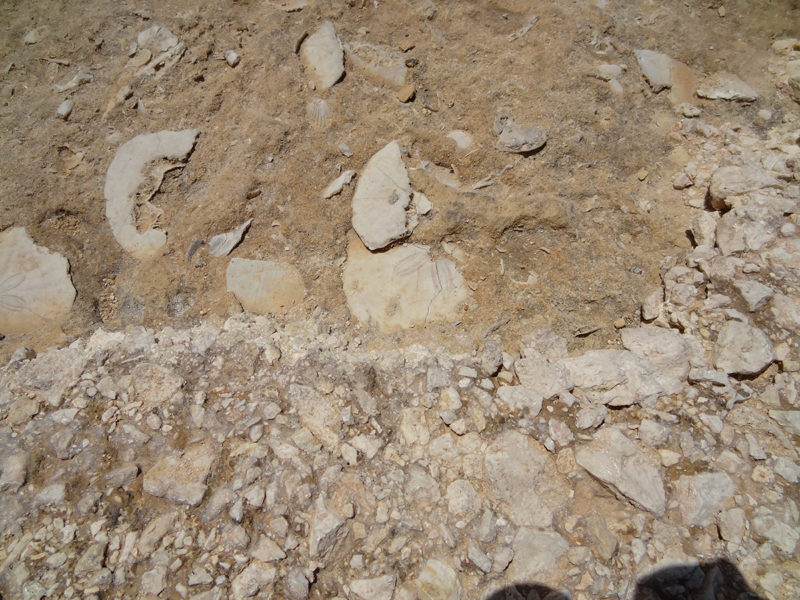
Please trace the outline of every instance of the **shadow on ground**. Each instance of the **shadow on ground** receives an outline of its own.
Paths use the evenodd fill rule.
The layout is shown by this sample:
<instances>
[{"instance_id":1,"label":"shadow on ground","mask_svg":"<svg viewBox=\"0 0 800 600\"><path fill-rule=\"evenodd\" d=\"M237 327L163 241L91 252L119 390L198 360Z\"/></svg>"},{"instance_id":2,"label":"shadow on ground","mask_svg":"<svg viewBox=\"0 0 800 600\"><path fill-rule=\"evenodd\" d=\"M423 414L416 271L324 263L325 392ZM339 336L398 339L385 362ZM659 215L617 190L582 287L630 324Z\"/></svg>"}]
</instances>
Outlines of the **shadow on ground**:
<instances>
[{"instance_id":1,"label":"shadow on ground","mask_svg":"<svg viewBox=\"0 0 800 600\"><path fill-rule=\"evenodd\" d=\"M633 594L627 598L634 600L763 600L748 585L742 575L734 565L724 558L690 565L677 565L659 570L644 577L636 583ZM554 590L544 585L531 582L506 587L492 593L486 600L571 600L568 591Z\"/></svg>"}]
</instances>

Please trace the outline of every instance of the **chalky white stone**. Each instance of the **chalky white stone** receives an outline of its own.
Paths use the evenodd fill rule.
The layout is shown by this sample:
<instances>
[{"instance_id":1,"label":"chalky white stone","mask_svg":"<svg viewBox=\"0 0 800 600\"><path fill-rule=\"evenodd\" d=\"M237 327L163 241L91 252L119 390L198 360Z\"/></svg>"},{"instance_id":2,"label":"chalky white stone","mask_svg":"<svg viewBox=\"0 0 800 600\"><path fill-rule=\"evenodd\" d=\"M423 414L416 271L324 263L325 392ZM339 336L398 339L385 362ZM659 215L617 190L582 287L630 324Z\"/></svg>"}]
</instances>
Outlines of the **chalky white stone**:
<instances>
[{"instance_id":1,"label":"chalky white stone","mask_svg":"<svg viewBox=\"0 0 800 600\"><path fill-rule=\"evenodd\" d=\"M72 306L76 293L69 275L69 263L66 258L41 246L37 246L24 228L16 227L0 232L0 333L7 335L28 333L48 325L59 325L67 316Z\"/></svg>"}]
</instances>

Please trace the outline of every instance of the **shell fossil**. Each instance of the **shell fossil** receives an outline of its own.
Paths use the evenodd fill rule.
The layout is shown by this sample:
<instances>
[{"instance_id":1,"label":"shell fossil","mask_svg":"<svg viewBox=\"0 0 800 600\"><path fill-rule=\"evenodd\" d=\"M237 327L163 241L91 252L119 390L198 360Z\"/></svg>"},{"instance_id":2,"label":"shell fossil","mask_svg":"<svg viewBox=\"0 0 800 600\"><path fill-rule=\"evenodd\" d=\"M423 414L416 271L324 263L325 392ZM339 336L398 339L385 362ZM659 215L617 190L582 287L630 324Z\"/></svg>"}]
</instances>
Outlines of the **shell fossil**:
<instances>
[{"instance_id":1,"label":"shell fossil","mask_svg":"<svg viewBox=\"0 0 800 600\"><path fill-rule=\"evenodd\" d=\"M325 100L318 98L310 102L307 107L307 113L311 124L317 127L324 127L327 122L331 112L330 107Z\"/></svg>"}]
</instances>

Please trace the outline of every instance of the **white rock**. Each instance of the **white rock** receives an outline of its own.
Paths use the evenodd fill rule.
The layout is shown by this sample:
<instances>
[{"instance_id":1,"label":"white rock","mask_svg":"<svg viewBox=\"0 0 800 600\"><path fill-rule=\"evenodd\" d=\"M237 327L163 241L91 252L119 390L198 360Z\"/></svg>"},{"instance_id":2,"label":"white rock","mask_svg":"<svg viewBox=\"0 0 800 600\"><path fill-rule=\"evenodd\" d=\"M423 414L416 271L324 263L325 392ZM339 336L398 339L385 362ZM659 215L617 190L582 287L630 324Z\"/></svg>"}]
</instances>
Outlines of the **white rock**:
<instances>
[{"instance_id":1,"label":"white rock","mask_svg":"<svg viewBox=\"0 0 800 600\"><path fill-rule=\"evenodd\" d=\"M759 373L776 359L774 348L768 336L761 330L738 321L728 321L720 331L714 349L714 363L715 367L729 374L752 375Z\"/></svg>"},{"instance_id":2,"label":"white rock","mask_svg":"<svg viewBox=\"0 0 800 600\"><path fill-rule=\"evenodd\" d=\"M796 410L791 411L777 410L769 410L769 416L777 422L792 435L800 435L800 411Z\"/></svg>"},{"instance_id":3,"label":"white rock","mask_svg":"<svg viewBox=\"0 0 800 600\"><path fill-rule=\"evenodd\" d=\"M227 256L241 241L245 233L252 223L252 219L249 219L234 230L213 236L209 241L208 245L210 254L215 257L220 257Z\"/></svg>"},{"instance_id":4,"label":"white rock","mask_svg":"<svg viewBox=\"0 0 800 600\"><path fill-rule=\"evenodd\" d=\"M200 443L190 447L180 454L170 454L164 457L149 470L145 474L143 480L143 490L151 495L168 499L174 502L196 506L200 504L207 488L206 481L211 471L211 467L217 456L216 448L212 445Z\"/></svg>"},{"instance_id":5,"label":"white rock","mask_svg":"<svg viewBox=\"0 0 800 600\"><path fill-rule=\"evenodd\" d=\"M735 492L735 485L729 476L724 473L702 473L693 476L685 475L680 478L675 485L676 493L676 498L680 505L680 515L686 524L704 526L710 524L718 512L725 508L727 503L730 502Z\"/></svg>"},{"instance_id":6,"label":"white rock","mask_svg":"<svg viewBox=\"0 0 800 600\"><path fill-rule=\"evenodd\" d=\"M724 209L731 205L725 202L729 197L743 195L766 188L780 187L780 182L764 170L753 166L726 166L716 169L712 175L709 187L709 194L712 206L717 209Z\"/></svg>"},{"instance_id":7,"label":"white rock","mask_svg":"<svg viewBox=\"0 0 800 600\"><path fill-rule=\"evenodd\" d=\"M800 480L800 465L785 457L779 457L775 459L774 469L775 473L781 476L787 481L791 483L798 483ZM2 485L0 483L0 489L2 489Z\"/></svg>"},{"instance_id":8,"label":"white rock","mask_svg":"<svg viewBox=\"0 0 800 600\"><path fill-rule=\"evenodd\" d=\"M758 99L758 93L740 79L740 78L733 74L724 72L720 72L710 77L703 85L698 88L696 93L700 97L710 99L720 99L747 102L752 102Z\"/></svg>"},{"instance_id":9,"label":"white rock","mask_svg":"<svg viewBox=\"0 0 800 600\"><path fill-rule=\"evenodd\" d=\"M225 60L230 67L235 67L239 64L240 60L240 56L234 51L229 49L225 51L224 56Z\"/></svg>"},{"instance_id":10,"label":"white rock","mask_svg":"<svg viewBox=\"0 0 800 600\"><path fill-rule=\"evenodd\" d=\"M301 58L308 69L317 87L321 89L327 89L331 87L341 79L344 73L343 50L342 45L336 33L333 23L325 20L320 27L303 42L300 50Z\"/></svg>"},{"instance_id":11,"label":"white rock","mask_svg":"<svg viewBox=\"0 0 800 600\"><path fill-rule=\"evenodd\" d=\"M348 248L348 259L343 272L344 289L349 309L358 320L365 323L375 323L380 330L386 333L438 321L457 321L468 296L463 279L451 260L442 258L435 261L430 259L427 247L415 245L402 246L377 254L369 253L358 240L352 239Z\"/></svg>"},{"instance_id":12,"label":"white rock","mask_svg":"<svg viewBox=\"0 0 800 600\"><path fill-rule=\"evenodd\" d=\"M385 575L369 579L361 579L353 581L349 584L350 590L355 596L361 600L392 600L396 584L396 575Z\"/></svg>"},{"instance_id":13,"label":"white rock","mask_svg":"<svg viewBox=\"0 0 800 600\"><path fill-rule=\"evenodd\" d=\"M690 345L682 335L675 330L648 326L637 328L623 328L620 333L623 345L626 349L645 359L654 365L657 369L671 378L681 381L685 380L689 372Z\"/></svg>"},{"instance_id":14,"label":"white rock","mask_svg":"<svg viewBox=\"0 0 800 600\"><path fill-rule=\"evenodd\" d=\"M393 48L361 42L353 42L346 46L348 61L372 80L380 84L395 89L403 88L408 82L408 70L405 64L404 56Z\"/></svg>"},{"instance_id":15,"label":"white rock","mask_svg":"<svg viewBox=\"0 0 800 600\"><path fill-rule=\"evenodd\" d=\"M47 325L59 325L67 316L72 306L76 293L69 275L70 264L63 256L35 244L24 228L14 227L0 233L0 333L7 335L29 333Z\"/></svg>"},{"instance_id":16,"label":"white rock","mask_svg":"<svg viewBox=\"0 0 800 600\"><path fill-rule=\"evenodd\" d=\"M452 482L448 487L446 493L446 498L448 505L448 511L453 515L460 519L468 521L474 518L480 510L481 506L481 500L473 486L467 481L462 479Z\"/></svg>"},{"instance_id":17,"label":"white rock","mask_svg":"<svg viewBox=\"0 0 800 600\"><path fill-rule=\"evenodd\" d=\"M544 584L555 585L559 580L558 561L568 552L569 544L559 533L552 531L541 531L527 527L521 527L514 538L512 547L514 558L508 569L508 576L510 580L518 582L535 582Z\"/></svg>"},{"instance_id":18,"label":"white rock","mask_svg":"<svg viewBox=\"0 0 800 600\"><path fill-rule=\"evenodd\" d=\"M329 451L336 453L339 445L339 438L342 427L342 420L339 409L334 400L321 394L312 387L296 384L291 384L287 398L299 417L301 422Z\"/></svg>"},{"instance_id":19,"label":"white rock","mask_svg":"<svg viewBox=\"0 0 800 600\"><path fill-rule=\"evenodd\" d=\"M487 556L474 540L470 539L467 548L467 556L470 561L482 571L485 573L491 572L493 563L492 559Z\"/></svg>"},{"instance_id":20,"label":"white rock","mask_svg":"<svg viewBox=\"0 0 800 600\"><path fill-rule=\"evenodd\" d=\"M433 209L433 205L429 199L423 193L414 192L414 202L415 210L418 215L427 215Z\"/></svg>"},{"instance_id":21,"label":"white rock","mask_svg":"<svg viewBox=\"0 0 800 600\"><path fill-rule=\"evenodd\" d=\"M509 119L504 122L502 130L498 137L497 146L500 151L507 152L525 154L533 152L539 149L545 145L548 139L548 134L545 129L537 126L523 125L519 125L514 121Z\"/></svg>"},{"instance_id":22,"label":"white rock","mask_svg":"<svg viewBox=\"0 0 800 600\"><path fill-rule=\"evenodd\" d=\"M761 506L756 508L755 515L751 522L751 528L756 537L761 539L765 539L775 544L786 554L791 556L793 554L800 536L800 531L779 519L767 508Z\"/></svg>"},{"instance_id":23,"label":"white rock","mask_svg":"<svg viewBox=\"0 0 800 600\"><path fill-rule=\"evenodd\" d=\"M740 544L746 532L746 518L745 511L741 508L732 508L718 513L716 519L721 538L725 540L736 544Z\"/></svg>"},{"instance_id":24,"label":"white rock","mask_svg":"<svg viewBox=\"0 0 800 600\"><path fill-rule=\"evenodd\" d=\"M747 305L749 311L754 312L761 309L773 297L774 293L773 289L757 281L748 279L740 279L734 281L734 286L739 292Z\"/></svg>"},{"instance_id":25,"label":"white rock","mask_svg":"<svg viewBox=\"0 0 800 600\"><path fill-rule=\"evenodd\" d=\"M647 398L676 393L681 390L681 382L677 379L661 372L648 361L629 351L608 349L590 351L578 357L563 359L560 363L569 371L576 388L582 389L584 395L594 401L613 406L626 406L643 401Z\"/></svg>"},{"instance_id":26,"label":"white rock","mask_svg":"<svg viewBox=\"0 0 800 600\"><path fill-rule=\"evenodd\" d=\"M141 579L141 589L144 594L156 596L162 592L166 586L166 582L167 566L158 566L153 569L142 574Z\"/></svg>"},{"instance_id":27,"label":"white rock","mask_svg":"<svg viewBox=\"0 0 800 600\"><path fill-rule=\"evenodd\" d=\"M528 356L515 362L514 368L521 385L541 395L543 399L547 400L565 391L571 391L574 387L570 372L562 365L557 363L553 364L549 362L542 355L534 356L528 351Z\"/></svg>"},{"instance_id":28,"label":"white rock","mask_svg":"<svg viewBox=\"0 0 800 600\"><path fill-rule=\"evenodd\" d=\"M516 431L507 431L500 435L489 445L484 455L484 463L488 476L492 482L491 495L499 501L505 512L516 525L546 528L551 526L554 511L563 503L568 494L566 482L558 472L550 455L537 441Z\"/></svg>"},{"instance_id":29,"label":"white rock","mask_svg":"<svg viewBox=\"0 0 800 600\"><path fill-rule=\"evenodd\" d=\"M135 393L135 399L142 402L142 413L167 404L174 394L180 390L184 384L184 380L173 370L164 366L148 362L138 362L131 372L132 381Z\"/></svg>"},{"instance_id":30,"label":"white rock","mask_svg":"<svg viewBox=\"0 0 800 600\"><path fill-rule=\"evenodd\" d=\"M671 76L671 66L673 59L664 54L649 50L643 49L641 50L635 50L635 55L644 75L654 92L658 93L664 89L672 87Z\"/></svg>"},{"instance_id":31,"label":"white rock","mask_svg":"<svg viewBox=\"0 0 800 600\"><path fill-rule=\"evenodd\" d=\"M692 235L697 246L707 246L713 249L716 239L715 235L716 231L717 223L719 217L718 213L703 211L691 219L691 229Z\"/></svg>"},{"instance_id":32,"label":"white rock","mask_svg":"<svg viewBox=\"0 0 800 600\"><path fill-rule=\"evenodd\" d=\"M473 141L472 136L465 131L461 130L452 130L447 133L446 137L450 139L455 143L458 148L464 150L470 147Z\"/></svg>"},{"instance_id":33,"label":"white rock","mask_svg":"<svg viewBox=\"0 0 800 600\"><path fill-rule=\"evenodd\" d=\"M633 504L662 517L666 508L666 498L659 466L659 459L647 453L615 427L605 427L599 431L594 440L575 452L575 461L592 475L618 493L630 500Z\"/></svg>"},{"instance_id":34,"label":"white rock","mask_svg":"<svg viewBox=\"0 0 800 600\"><path fill-rule=\"evenodd\" d=\"M346 170L327 186L323 192L323 198L328 199L340 193L343 189L345 185L349 184L356 175L355 170Z\"/></svg>"},{"instance_id":35,"label":"white rock","mask_svg":"<svg viewBox=\"0 0 800 600\"><path fill-rule=\"evenodd\" d=\"M149 223L136 223L133 215L135 207L142 204L144 212L157 216L160 212L149 203L150 197L157 191L166 172L175 168L173 162L148 169L156 179L156 184L146 198L137 198L136 192L148 180L144 170L154 162L164 158L170 161L184 160L194 147L199 130L161 131L156 133L139 135L122 145L117 151L107 171L104 193L106 201L106 217L116 240L128 252L139 258L157 256L166 243L166 234L153 226L157 219L153 218ZM143 232L139 233L137 225L143 228Z\"/></svg>"},{"instance_id":36,"label":"white rock","mask_svg":"<svg viewBox=\"0 0 800 600\"><path fill-rule=\"evenodd\" d=\"M524 411L531 417L537 416L541 412L543 398L540 394L524 386L502 386L498 388L496 401L499 406L513 413L520 413Z\"/></svg>"},{"instance_id":37,"label":"white rock","mask_svg":"<svg viewBox=\"0 0 800 600\"><path fill-rule=\"evenodd\" d=\"M338 540L346 535L345 519L329 505L321 494L314 503L314 512L311 522L308 541L309 554L312 558L325 556L331 550Z\"/></svg>"},{"instance_id":38,"label":"white rock","mask_svg":"<svg viewBox=\"0 0 800 600\"><path fill-rule=\"evenodd\" d=\"M404 408L401 413L400 428L400 433L406 445L411 446L416 444L427 445L430 440L430 435L425 416L425 409L420 407Z\"/></svg>"},{"instance_id":39,"label":"white rock","mask_svg":"<svg viewBox=\"0 0 800 600\"><path fill-rule=\"evenodd\" d=\"M58 117L65 120L69 117L74 107L74 101L71 99L67 99L60 103L58 107L56 112Z\"/></svg>"},{"instance_id":40,"label":"white rock","mask_svg":"<svg viewBox=\"0 0 800 600\"><path fill-rule=\"evenodd\" d=\"M27 476L27 469L29 457L28 452L17 452L7 456L0 466L0 492L9 491L13 493L25 484Z\"/></svg>"},{"instance_id":41,"label":"white rock","mask_svg":"<svg viewBox=\"0 0 800 600\"><path fill-rule=\"evenodd\" d=\"M417 577L415 584L420 599L429 600L460 600L462 591L461 585L457 574L454 569L444 562L436 559L429 559Z\"/></svg>"},{"instance_id":42,"label":"white rock","mask_svg":"<svg viewBox=\"0 0 800 600\"><path fill-rule=\"evenodd\" d=\"M352 221L353 227L365 245L371 250L378 250L409 234L413 228L409 227L406 211L410 203L411 187L398 143L394 140L372 156L365 166L354 193L352 204L353 212Z\"/></svg>"},{"instance_id":43,"label":"white rock","mask_svg":"<svg viewBox=\"0 0 800 600\"><path fill-rule=\"evenodd\" d=\"M657 93L670 87L670 101L674 104L679 104L690 100L694 91L695 78L691 69L684 64L664 54L649 50L642 49L634 51L641 70L653 91Z\"/></svg>"},{"instance_id":44,"label":"white rock","mask_svg":"<svg viewBox=\"0 0 800 600\"><path fill-rule=\"evenodd\" d=\"M600 404L601 405L592 405L581 408L576 415L576 428L583 430L599 427L604 421L608 413L608 409L604 405Z\"/></svg>"},{"instance_id":45,"label":"white rock","mask_svg":"<svg viewBox=\"0 0 800 600\"><path fill-rule=\"evenodd\" d=\"M262 534L258 541L250 551L250 553L253 558L266 563L277 561L284 559L286 556L285 552L279 547L277 543L265 535Z\"/></svg>"},{"instance_id":46,"label":"white rock","mask_svg":"<svg viewBox=\"0 0 800 600\"><path fill-rule=\"evenodd\" d=\"M265 586L273 582L277 573L276 569L258 561L253 561L234 578L231 583L231 590L232 598L237 599L252 597L256 594Z\"/></svg>"},{"instance_id":47,"label":"white rock","mask_svg":"<svg viewBox=\"0 0 800 600\"><path fill-rule=\"evenodd\" d=\"M305 295L305 286L300 272L290 264L267 260L267 261L232 258L226 272L226 280L227 290L233 293L244 309L257 314L268 314L285 312L302 301Z\"/></svg>"}]
</instances>

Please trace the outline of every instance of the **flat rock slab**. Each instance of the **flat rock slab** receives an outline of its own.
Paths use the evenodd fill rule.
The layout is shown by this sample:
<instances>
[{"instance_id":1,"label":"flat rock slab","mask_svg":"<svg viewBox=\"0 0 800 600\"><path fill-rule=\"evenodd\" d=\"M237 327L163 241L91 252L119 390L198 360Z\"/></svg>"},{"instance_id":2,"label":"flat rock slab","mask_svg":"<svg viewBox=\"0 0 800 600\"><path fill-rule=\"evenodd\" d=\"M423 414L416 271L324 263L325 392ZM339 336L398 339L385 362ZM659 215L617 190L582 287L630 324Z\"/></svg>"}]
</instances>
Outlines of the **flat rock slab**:
<instances>
[{"instance_id":1,"label":"flat rock slab","mask_svg":"<svg viewBox=\"0 0 800 600\"><path fill-rule=\"evenodd\" d=\"M233 293L244 308L252 313L261 314L281 313L302 302L305 295L305 286L300 272L293 266L286 263L233 258L226 271L227 290Z\"/></svg>"},{"instance_id":2,"label":"flat rock slab","mask_svg":"<svg viewBox=\"0 0 800 600\"><path fill-rule=\"evenodd\" d=\"M727 502L731 501L735 492L735 485L729 476L724 473L702 473L694 476L685 475L681 477L675 485L676 497L680 505L680 512L683 519L687 524L703 526L709 525L716 514L725 508Z\"/></svg>"},{"instance_id":3,"label":"flat rock slab","mask_svg":"<svg viewBox=\"0 0 800 600\"><path fill-rule=\"evenodd\" d=\"M739 321L728 321L720 331L715 345L713 358L715 367L729 374L752 375L759 373L776 359L774 348L768 336L761 330Z\"/></svg>"},{"instance_id":4,"label":"flat rock slab","mask_svg":"<svg viewBox=\"0 0 800 600\"><path fill-rule=\"evenodd\" d=\"M570 546L569 542L559 534L553 531L542 531L526 527L521 527L513 540L514 557L509 567L508 572L509 579L513 582L527 584L534 582L552 585L558 585L558 562L567 552Z\"/></svg>"},{"instance_id":5,"label":"flat rock slab","mask_svg":"<svg viewBox=\"0 0 800 600\"><path fill-rule=\"evenodd\" d=\"M402 246L382 253L370 254L357 239L352 239L348 248L348 259L343 272L344 291L350 311L360 321L374 324L383 332L392 332L436 321L456 321L468 294L463 280L452 261L442 258L435 261L430 258L427 247L415 245Z\"/></svg>"},{"instance_id":6,"label":"flat rock slab","mask_svg":"<svg viewBox=\"0 0 800 600\"><path fill-rule=\"evenodd\" d=\"M391 243L408 235L411 231L406 212L411 200L411 187L398 143L394 140L371 157L364 168L352 200L353 215L352 220L353 227L366 247L372 250L382 249Z\"/></svg>"},{"instance_id":7,"label":"flat rock slab","mask_svg":"<svg viewBox=\"0 0 800 600\"><path fill-rule=\"evenodd\" d=\"M719 99L744 102L752 102L758 99L759 94L737 76L733 74L725 72L721 72L713 75L696 90L699 97L710 99Z\"/></svg>"},{"instance_id":8,"label":"flat rock slab","mask_svg":"<svg viewBox=\"0 0 800 600\"><path fill-rule=\"evenodd\" d=\"M576 451L575 456L576 462L593 476L617 493L631 501L634 505L651 512L658 516L663 516L666 508L666 497L660 470L660 462L656 455L647 452L623 434L618 428L606 427L598 432L594 440Z\"/></svg>"},{"instance_id":9,"label":"flat rock slab","mask_svg":"<svg viewBox=\"0 0 800 600\"><path fill-rule=\"evenodd\" d=\"M551 456L537 441L516 431L509 431L500 435L487 448L484 459L485 468L492 483L492 494L498 500L511 521L519 526L547 528L552 524L553 512L567 500L569 493L568 484L558 472Z\"/></svg>"},{"instance_id":10,"label":"flat rock slab","mask_svg":"<svg viewBox=\"0 0 800 600\"><path fill-rule=\"evenodd\" d=\"M174 168L172 164L160 168L148 169L149 164L161 159L184 160L194 148L199 129L177 131L164 131L136 136L118 149L107 171L104 193L106 201L106 217L116 240L127 252L139 258L153 257L159 254L166 243L167 234L154 226L155 219L144 225L144 231L139 232L133 213L137 203L136 193L147 180L149 172L154 171L157 183L142 203L147 211L155 216L159 211L150 205L149 200L158 188L167 170Z\"/></svg>"},{"instance_id":11,"label":"flat rock slab","mask_svg":"<svg viewBox=\"0 0 800 600\"><path fill-rule=\"evenodd\" d=\"M16 227L0 232L0 333L7 335L28 333L47 325L59 325L67 316L72 306L76 293L69 275L70 266L66 258L41 246L37 246L24 228Z\"/></svg>"},{"instance_id":12,"label":"flat rock slab","mask_svg":"<svg viewBox=\"0 0 800 600\"><path fill-rule=\"evenodd\" d=\"M688 375L690 368L689 359L691 355L690 343L676 330L648 326L637 328L625 328L620 330L623 346L635 354L647 360L655 366L662 372L678 380L684 381Z\"/></svg>"},{"instance_id":13,"label":"flat rock slab","mask_svg":"<svg viewBox=\"0 0 800 600\"><path fill-rule=\"evenodd\" d=\"M753 166L726 166L716 169L712 175L709 187L709 194L713 208L722 209L729 207L730 203L725 201L731 196L743 195L766 188L780 187L781 183L764 170Z\"/></svg>"},{"instance_id":14,"label":"flat rock slab","mask_svg":"<svg viewBox=\"0 0 800 600\"><path fill-rule=\"evenodd\" d=\"M206 481L210 473L211 467L217 456L217 450L214 446L207 444L198 444L187 449L179 454L172 454L164 457L153 466L143 477L143 487L144 491L154 496L164 498L173 502L196 506L201 503L207 488Z\"/></svg>"},{"instance_id":15,"label":"flat rock slab","mask_svg":"<svg viewBox=\"0 0 800 600\"><path fill-rule=\"evenodd\" d=\"M344 73L344 57L342 45L337 35L333 23L325 20L320 27L303 42L300 52L302 60L309 70L316 86L320 89L327 89L331 87L341 79Z\"/></svg>"},{"instance_id":16,"label":"flat rock slab","mask_svg":"<svg viewBox=\"0 0 800 600\"><path fill-rule=\"evenodd\" d=\"M583 390L585 395L593 401L613 406L628 406L642 401L649 397L678 393L682 387L680 381L661 372L649 361L629 351L608 349L590 351L580 356L564 359L560 362L569 372L575 387Z\"/></svg>"}]
</instances>

